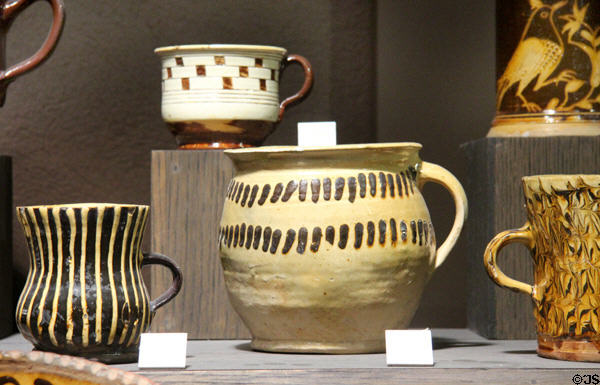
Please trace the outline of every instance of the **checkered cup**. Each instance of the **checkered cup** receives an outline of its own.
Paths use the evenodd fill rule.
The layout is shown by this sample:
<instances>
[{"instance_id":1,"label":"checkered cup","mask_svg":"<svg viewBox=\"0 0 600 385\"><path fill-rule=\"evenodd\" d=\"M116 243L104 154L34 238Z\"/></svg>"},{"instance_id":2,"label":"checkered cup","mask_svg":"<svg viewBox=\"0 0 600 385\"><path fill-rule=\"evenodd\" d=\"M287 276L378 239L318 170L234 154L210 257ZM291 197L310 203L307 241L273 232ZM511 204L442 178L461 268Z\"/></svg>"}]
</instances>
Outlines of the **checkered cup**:
<instances>
[{"instance_id":1,"label":"checkered cup","mask_svg":"<svg viewBox=\"0 0 600 385\"><path fill-rule=\"evenodd\" d=\"M282 117L286 107L291 103L301 100L310 90L313 80L312 66L307 59L299 55L290 54L283 48L270 46L209 44L161 47L154 51L162 59L162 117L176 138L179 149L217 149L259 146L273 130ZM296 61L303 67L305 77L301 90L279 103L279 77L286 64Z\"/></svg>"}]
</instances>

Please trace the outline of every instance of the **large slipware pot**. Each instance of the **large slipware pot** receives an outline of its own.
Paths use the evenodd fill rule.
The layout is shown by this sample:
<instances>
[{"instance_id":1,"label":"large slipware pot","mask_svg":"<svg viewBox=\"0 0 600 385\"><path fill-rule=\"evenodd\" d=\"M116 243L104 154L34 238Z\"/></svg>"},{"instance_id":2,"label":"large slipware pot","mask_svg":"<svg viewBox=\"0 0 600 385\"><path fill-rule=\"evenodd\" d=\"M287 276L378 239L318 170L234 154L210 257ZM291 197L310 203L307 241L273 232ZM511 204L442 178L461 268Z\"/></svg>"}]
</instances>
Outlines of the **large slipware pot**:
<instances>
[{"instance_id":1,"label":"large slipware pot","mask_svg":"<svg viewBox=\"0 0 600 385\"><path fill-rule=\"evenodd\" d=\"M220 254L230 301L252 334L252 348L259 350L287 352L352 353L381 352L385 350L384 330L408 327L418 305L424 287L433 272L445 259L457 240L467 214L467 201L464 191L455 177L442 167L421 161L418 154L421 145L414 143L392 143L387 144L345 145L324 148L274 147L232 150L224 152L233 160L237 173L228 187L219 233ZM442 184L452 194L457 209L454 224L445 242L436 250L436 238L428 210L420 190L429 181Z\"/></svg>"}]
</instances>

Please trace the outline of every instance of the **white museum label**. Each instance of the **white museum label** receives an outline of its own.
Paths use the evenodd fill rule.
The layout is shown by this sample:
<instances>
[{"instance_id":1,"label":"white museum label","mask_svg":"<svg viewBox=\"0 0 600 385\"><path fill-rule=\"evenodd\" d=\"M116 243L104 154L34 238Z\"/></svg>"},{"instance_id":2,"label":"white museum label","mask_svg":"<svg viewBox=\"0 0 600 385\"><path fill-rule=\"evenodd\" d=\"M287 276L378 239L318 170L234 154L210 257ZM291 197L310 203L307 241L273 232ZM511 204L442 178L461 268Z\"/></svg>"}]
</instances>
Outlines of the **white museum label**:
<instances>
[{"instance_id":1,"label":"white museum label","mask_svg":"<svg viewBox=\"0 0 600 385\"><path fill-rule=\"evenodd\" d=\"M187 344L187 333L142 333L139 347L138 368L185 368L186 364Z\"/></svg>"},{"instance_id":2,"label":"white museum label","mask_svg":"<svg viewBox=\"0 0 600 385\"><path fill-rule=\"evenodd\" d=\"M434 365L431 329L426 329L422 330L385 330L386 350L386 360L388 366L406 366L413 365L430 366Z\"/></svg>"},{"instance_id":3,"label":"white museum label","mask_svg":"<svg viewBox=\"0 0 600 385\"><path fill-rule=\"evenodd\" d=\"M298 122L298 146L304 147L323 146L334 146L337 144L336 133L336 124L335 120L330 122Z\"/></svg>"}]
</instances>

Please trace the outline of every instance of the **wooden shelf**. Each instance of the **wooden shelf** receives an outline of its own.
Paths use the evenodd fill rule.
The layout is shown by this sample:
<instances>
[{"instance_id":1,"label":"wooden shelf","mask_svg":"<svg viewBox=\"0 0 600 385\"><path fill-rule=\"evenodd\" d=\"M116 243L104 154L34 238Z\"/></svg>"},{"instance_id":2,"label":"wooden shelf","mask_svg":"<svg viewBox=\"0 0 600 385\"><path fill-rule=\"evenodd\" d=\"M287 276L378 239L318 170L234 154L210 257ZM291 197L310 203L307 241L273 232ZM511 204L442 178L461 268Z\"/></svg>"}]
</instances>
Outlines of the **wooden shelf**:
<instances>
[{"instance_id":1,"label":"wooden shelf","mask_svg":"<svg viewBox=\"0 0 600 385\"><path fill-rule=\"evenodd\" d=\"M139 373L162 384L216 383L279 384L320 383L329 384L362 384L366 383L387 384L409 383L434 384L494 383L502 384L549 383L572 384L573 375L600 375L600 363L567 362L541 358L535 354L536 344L535 340L488 340L466 329L433 329L435 366L431 367L386 367L385 354L339 355L279 354L252 351L247 340L196 340L188 342L188 367L184 370L139 370L136 364L113 365L118 368ZM0 350L29 350L33 347L17 333L0 341Z\"/></svg>"}]
</instances>

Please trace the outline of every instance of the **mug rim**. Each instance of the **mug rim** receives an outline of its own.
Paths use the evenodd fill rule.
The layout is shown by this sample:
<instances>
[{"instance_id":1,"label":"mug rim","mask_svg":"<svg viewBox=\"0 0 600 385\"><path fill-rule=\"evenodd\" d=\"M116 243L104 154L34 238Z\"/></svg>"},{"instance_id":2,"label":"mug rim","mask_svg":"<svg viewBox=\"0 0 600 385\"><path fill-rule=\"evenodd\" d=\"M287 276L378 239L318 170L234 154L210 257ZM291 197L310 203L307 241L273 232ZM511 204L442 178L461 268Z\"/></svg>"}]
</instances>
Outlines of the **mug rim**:
<instances>
[{"instance_id":1,"label":"mug rim","mask_svg":"<svg viewBox=\"0 0 600 385\"><path fill-rule=\"evenodd\" d=\"M154 53L160 56L170 55L176 53L190 53L211 51L234 52L258 52L284 55L287 53L287 49L278 46L260 45L232 44L190 44L186 45L176 45L159 47L154 50Z\"/></svg>"},{"instance_id":2,"label":"mug rim","mask_svg":"<svg viewBox=\"0 0 600 385\"><path fill-rule=\"evenodd\" d=\"M390 171L397 168L398 164L417 164L421 162L418 154L423 145L413 142L399 142L393 143L344 144L333 146L268 146L225 150L224 154L231 159L237 172L241 172L254 169L255 162L261 163L260 169L282 167L279 161L287 162L285 167L296 168L305 168L310 164L316 167L322 167L363 168L369 165L381 167L389 167Z\"/></svg>"},{"instance_id":3,"label":"mug rim","mask_svg":"<svg viewBox=\"0 0 600 385\"><path fill-rule=\"evenodd\" d=\"M585 179L591 179L600 180L600 174L542 174L538 175L524 176L521 178L524 183L528 183L534 181L541 180L545 182L558 181L568 181L573 180L578 178Z\"/></svg>"},{"instance_id":4,"label":"mug rim","mask_svg":"<svg viewBox=\"0 0 600 385\"><path fill-rule=\"evenodd\" d=\"M92 208L96 208L101 209L112 207L117 208L130 207L145 208L149 208L149 205L130 204L116 203L92 203L84 202L82 203L53 204L47 205L40 205L18 206L16 208L17 210L28 209L39 209L70 208L75 209Z\"/></svg>"},{"instance_id":5,"label":"mug rim","mask_svg":"<svg viewBox=\"0 0 600 385\"><path fill-rule=\"evenodd\" d=\"M525 176L521 178L524 190L530 190L552 194L552 191L571 191L583 187L600 187L600 175L596 174L546 174L544 175L539 175Z\"/></svg>"}]
</instances>

